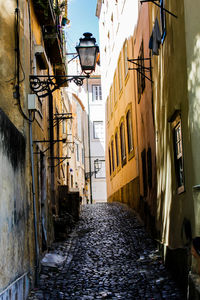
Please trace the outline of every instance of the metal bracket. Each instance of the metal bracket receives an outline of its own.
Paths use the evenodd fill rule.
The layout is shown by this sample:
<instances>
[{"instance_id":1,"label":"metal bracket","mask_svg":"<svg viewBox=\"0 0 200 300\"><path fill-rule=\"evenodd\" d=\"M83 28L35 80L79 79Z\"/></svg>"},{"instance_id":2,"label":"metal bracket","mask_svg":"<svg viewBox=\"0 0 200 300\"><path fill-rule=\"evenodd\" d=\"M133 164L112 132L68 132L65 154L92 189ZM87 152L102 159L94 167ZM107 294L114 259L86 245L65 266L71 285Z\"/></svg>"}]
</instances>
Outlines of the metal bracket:
<instances>
[{"instance_id":1,"label":"metal bracket","mask_svg":"<svg viewBox=\"0 0 200 300\"><path fill-rule=\"evenodd\" d=\"M160 8L167 13L171 15L176 18L179 18L177 16L168 10L162 7L160 4L159 4L155 2L160 2L160 0L141 0L140 3L142 4L148 2L150 2L154 4Z\"/></svg>"},{"instance_id":2,"label":"metal bracket","mask_svg":"<svg viewBox=\"0 0 200 300\"><path fill-rule=\"evenodd\" d=\"M65 76L59 75L54 76L52 75L30 75L29 77L30 83L30 87L33 93L35 93L39 98L43 98L51 94L56 90L60 88L64 83L73 81L76 85L81 86L83 85L83 80L89 76L79 75L69 75Z\"/></svg>"},{"instance_id":3,"label":"metal bracket","mask_svg":"<svg viewBox=\"0 0 200 300\"><path fill-rule=\"evenodd\" d=\"M67 159L71 159L72 158L67 156L65 157L47 157L50 159L56 159L60 161L56 164L57 165L51 166L48 167L54 168L61 164L62 163Z\"/></svg>"},{"instance_id":4,"label":"metal bracket","mask_svg":"<svg viewBox=\"0 0 200 300\"><path fill-rule=\"evenodd\" d=\"M50 143L50 140L34 140L33 143ZM53 140L52 143L53 145L58 142L61 142L66 143L66 139L62 139L58 140ZM47 152L50 148L50 146L48 147L43 151L40 152L44 153ZM37 152L34 153L37 154Z\"/></svg>"},{"instance_id":5,"label":"metal bracket","mask_svg":"<svg viewBox=\"0 0 200 300\"><path fill-rule=\"evenodd\" d=\"M145 71L147 72L151 72L152 69L151 64L151 58L139 58L135 59L127 59L129 63L130 62L137 66L134 68L129 68L129 70L135 70L143 76L148 80L153 83L152 79L145 75L144 73ZM150 66L148 67L144 67L146 66L141 65L141 61L145 61L146 60L150 62Z\"/></svg>"},{"instance_id":6,"label":"metal bracket","mask_svg":"<svg viewBox=\"0 0 200 300\"><path fill-rule=\"evenodd\" d=\"M98 171L94 170L96 171L86 172L85 174L85 178L86 180L90 178L95 174L97 174Z\"/></svg>"},{"instance_id":7,"label":"metal bracket","mask_svg":"<svg viewBox=\"0 0 200 300\"><path fill-rule=\"evenodd\" d=\"M54 127L58 124L65 120L72 119L73 119L72 114L73 113L63 113L59 114L58 113L54 114L55 118L52 120L54 120L54 124L53 127Z\"/></svg>"}]
</instances>

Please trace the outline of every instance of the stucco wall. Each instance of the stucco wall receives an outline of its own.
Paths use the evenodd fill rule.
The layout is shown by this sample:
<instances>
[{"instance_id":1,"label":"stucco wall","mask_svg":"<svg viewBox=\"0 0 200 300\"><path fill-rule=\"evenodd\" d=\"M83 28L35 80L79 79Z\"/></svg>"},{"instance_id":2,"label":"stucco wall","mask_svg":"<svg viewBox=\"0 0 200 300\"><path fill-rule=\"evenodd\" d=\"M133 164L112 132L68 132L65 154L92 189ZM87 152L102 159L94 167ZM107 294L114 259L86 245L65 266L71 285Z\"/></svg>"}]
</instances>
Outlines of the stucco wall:
<instances>
[{"instance_id":1,"label":"stucco wall","mask_svg":"<svg viewBox=\"0 0 200 300\"><path fill-rule=\"evenodd\" d=\"M191 164L193 167L193 178L192 185L195 186L200 184L200 161L199 157L200 139L200 73L200 36L199 17L200 3L198 0L194 0L192 3L188 0L184 0L185 12L185 26L186 44L187 66L187 82L189 111L188 116L188 123L190 134L191 147L190 158ZM194 229L194 235L200 235L199 200L199 189L194 189L193 197L194 205L195 222ZM192 187L190 185L190 192Z\"/></svg>"},{"instance_id":2,"label":"stucco wall","mask_svg":"<svg viewBox=\"0 0 200 300\"><path fill-rule=\"evenodd\" d=\"M3 112L4 111L0 110L0 175L1 173L0 186L0 236L0 291L6 286L27 270L29 250L28 245L27 226L29 222L29 204L27 200L27 193L25 171L25 157L26 143L25 139L22 135L10 121Z\"/></svg>"},{"instance_id":3,"label":"stucco wall","mask_svg":"<svg viewBox=\"0 0 200 300\"><path fill-rule=\"evenodd\" d=\"M161 44L158 56L154 55L152 59L153 93L153 100L155 121L156 143L157 182L157 229L160 233L160 241L166 246L172 248L182 248L186 242L182 233L184 230L184 219L189 220L192 226L193 220L192 185L193 175L193 166L191 158L191 150L190 135L188 125L189 116L188 111L187 85L186 74L186 48L185 33L184 10L184 3L177 1L170 1L166 4L166 8L178 16L177 19L166 13L166 36L163 43ZM170 121L176 111L180 111L181 115L181 120L183 144L184 172L184 184L185 188L182 193L178 193L177 186L174 156L174 145L172 124ZM149 6L150 10L150 30L152 30L157 16L160 25L160 13L159 9L153 4Z\"/></svg>"}]
</instances>

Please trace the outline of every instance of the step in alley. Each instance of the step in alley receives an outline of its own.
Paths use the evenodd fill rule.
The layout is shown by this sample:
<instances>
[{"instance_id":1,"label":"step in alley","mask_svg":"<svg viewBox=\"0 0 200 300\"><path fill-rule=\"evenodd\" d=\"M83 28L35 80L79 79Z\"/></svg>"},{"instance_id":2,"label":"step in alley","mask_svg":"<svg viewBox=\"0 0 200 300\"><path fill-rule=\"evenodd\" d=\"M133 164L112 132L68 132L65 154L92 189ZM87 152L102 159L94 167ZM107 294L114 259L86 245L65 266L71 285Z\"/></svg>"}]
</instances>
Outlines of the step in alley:
<instances>
[{"instance_id":1,"label":"step in alley","mask_svg":"<svg viewBox=\"0 0 200 300\"><path fill-rule=\"evenodd\" d=\"M120 204L115 204L101 203L103 204L84 205L81 209L81 217L70 237L63 242L54 244L52 251L64 257L63 262L56 267L48 266L42 267L38 288L31 292L28 300L45 299L70 299L74 300L119 299L127 300L132 299L165 299L169 300L176 299L183 299L183 297L164 266L155 244L150 237L145 231L143 226L137 218L133 211Z\"/></svg>"}]
</instances>

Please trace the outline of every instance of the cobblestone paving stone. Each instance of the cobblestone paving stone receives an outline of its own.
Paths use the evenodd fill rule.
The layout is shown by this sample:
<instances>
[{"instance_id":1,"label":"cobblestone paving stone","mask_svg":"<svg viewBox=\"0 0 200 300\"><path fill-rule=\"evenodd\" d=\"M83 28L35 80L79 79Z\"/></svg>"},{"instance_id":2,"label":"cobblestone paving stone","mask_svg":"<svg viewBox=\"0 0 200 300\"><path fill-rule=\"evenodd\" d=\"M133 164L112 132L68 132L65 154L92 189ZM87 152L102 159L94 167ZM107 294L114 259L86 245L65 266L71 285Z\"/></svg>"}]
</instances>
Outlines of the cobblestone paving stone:
<instances>
[{"instance_id":1,"label":"cobblestone paving stone","mask_svg":"<svg viewBox=\"0 0 200 300\"><path fill-rule=\"evenodd\" d=\"M54 250L58 253L66 257L64 264L57 268L43 267L40 277L39 287L33 291L28 299L30 300L43 299L69 299L76 300L121 299L125 300L134 299L146 299L150 300L157 299L183 299L183 297L163 265L161 259L153 241L145 231L143 226L131 210L120 204L113 204L103 204L88 205L82 206L81 218L72 234L70 238L63 242L54 245Z\"/></svg>"}]
</instances>

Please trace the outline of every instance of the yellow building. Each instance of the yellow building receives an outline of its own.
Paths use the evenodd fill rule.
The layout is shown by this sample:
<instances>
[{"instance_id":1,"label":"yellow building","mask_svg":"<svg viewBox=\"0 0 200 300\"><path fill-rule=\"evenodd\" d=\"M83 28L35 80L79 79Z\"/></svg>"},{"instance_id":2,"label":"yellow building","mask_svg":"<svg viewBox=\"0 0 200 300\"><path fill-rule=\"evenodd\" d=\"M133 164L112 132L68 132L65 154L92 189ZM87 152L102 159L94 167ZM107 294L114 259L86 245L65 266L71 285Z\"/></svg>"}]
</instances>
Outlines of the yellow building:
<instances>
[{"instance_id":1,"label":"yellow building","mask_svg":"<svg viewBox=\"0 0 200 300\"><path fill-rule=\"evenodd\" d=\"M135 92L134 85L134 73L129 71L127 57L133 57L133 34L137 19L137 4L132 1L113 3L103 3L98 0L96 13L99 19L101 58L102 82L103 97L107 98L106 105L106 158L107 194L109 202L118 201L129 204L132 208L138 208L139 202L139 177L138 154L138 144L136 120ZM124 30L127 19L131 21L126 31ZM129 15L131 10L132 16Z\"/></svg>"}]
</instances>

